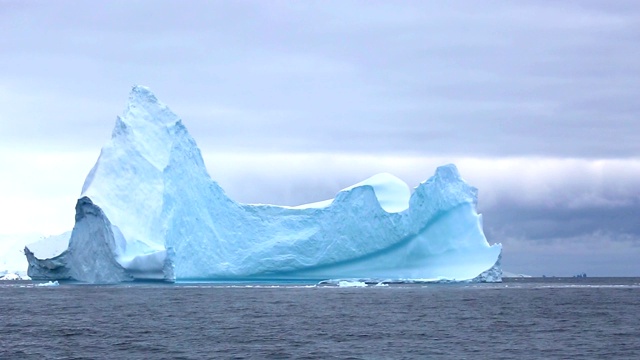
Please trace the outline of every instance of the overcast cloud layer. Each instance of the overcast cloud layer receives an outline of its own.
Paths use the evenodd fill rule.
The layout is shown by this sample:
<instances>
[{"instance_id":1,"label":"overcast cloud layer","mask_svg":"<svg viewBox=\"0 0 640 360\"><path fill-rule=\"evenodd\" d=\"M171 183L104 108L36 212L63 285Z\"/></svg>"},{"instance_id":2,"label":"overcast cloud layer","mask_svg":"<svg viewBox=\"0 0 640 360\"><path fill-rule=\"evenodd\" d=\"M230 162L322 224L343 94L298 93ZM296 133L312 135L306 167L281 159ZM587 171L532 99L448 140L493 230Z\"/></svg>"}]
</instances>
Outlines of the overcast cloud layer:
<instances>
[{"instance_id":1,"label":"overcast cloud layer","mask_svg":"<svg viewBox=\"0 0 640 360\"><path fill-rule=\"evenodd\" d=\"M63 232L73 227L73 208L84 178L105 142L133 84L147 85L182 118L201 148L211 174L237 201L293 204L330 198L340 189L380 171L393 172L413 186L429 177L440 164L455 162L468 182L480 189L479 209L483 214L488 241L504 243L504 269L536 275L570 275L584 271L591 275L640 275L640 79L640 4L635 1L523 1L391 2L387 1L279 2L274 1L204 2L135 1L131 2L32 2L0 1L0 185L0 234L33 232L46 234Z\"/></svg>"}]
</instances>

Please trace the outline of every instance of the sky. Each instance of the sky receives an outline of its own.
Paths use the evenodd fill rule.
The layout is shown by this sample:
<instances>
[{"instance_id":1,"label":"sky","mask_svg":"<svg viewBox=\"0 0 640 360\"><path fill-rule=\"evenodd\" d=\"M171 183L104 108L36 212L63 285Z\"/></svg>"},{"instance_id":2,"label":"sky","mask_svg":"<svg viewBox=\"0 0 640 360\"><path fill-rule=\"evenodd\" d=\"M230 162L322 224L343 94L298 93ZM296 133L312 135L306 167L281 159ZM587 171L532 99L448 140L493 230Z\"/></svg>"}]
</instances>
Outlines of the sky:
<instances>
[{"instance_id":1,"label":"sky","mask_svg":"<svg viewBox=\"0 0 640 360\"><path fill-rule=\"evenodd\" d=\"M390 172L414 187L431 176L439 165L456 163L464 179L479 189L478 211L483 214L485 235L490 243L503 243L503 268L509 272L536 275L640 276L640 41L640 4L636 1L332 1L32 1L0 0L0 247L30 238L62 233L73 228L74 207L85 178L111 133L116 117L123 112L132 85L146 85L180 117L201 149L210 174L236 201L292 205L332 198L338 190L380 172Z\"/></svg>"}]
</instances>

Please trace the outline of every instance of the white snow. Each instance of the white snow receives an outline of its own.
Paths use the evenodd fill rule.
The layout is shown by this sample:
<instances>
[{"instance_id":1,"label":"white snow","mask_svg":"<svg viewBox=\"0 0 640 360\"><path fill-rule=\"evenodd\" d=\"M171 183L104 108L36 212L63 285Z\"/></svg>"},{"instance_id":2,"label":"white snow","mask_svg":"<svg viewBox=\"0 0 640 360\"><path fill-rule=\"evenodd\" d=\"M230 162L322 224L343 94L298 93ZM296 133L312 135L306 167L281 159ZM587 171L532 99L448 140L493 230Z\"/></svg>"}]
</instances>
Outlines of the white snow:
<instances>
[{"instance_id":1,"label":"white snow","mask_svg":"<svg viewBox=\"0 0 640 360\"><path fill-rule=\"evenodd\" d=\"M390 213L394 213L401 212L409 208L410 190L408 186L405 182L391 174L387 173L380 173L351 186L341 190L341 192L345 192L357 187L366 186L371 186L380 205L384 210ZM318 208L323 208L333 204L334 198L322 201L290 207L295 209Z\"/></svg>"},{"instance_id":2,"label":"white snow","mask_svg":"<svg viewBox=\"0 0 640 360\"><path fill-rule=\"evenodd\" d=\"M46 237L36 242L31 243L27 244L30 250L33 251L35 256L42 259L51 258L61 254L65 250L66 250L69 244L69 240L71 235L71 231L68 231L62 234L51 236Z\"/></svg>"},{"instance_id":3,"label":"white snow","mask_svg":"<svg viewBox=\"0 0 640 360\"><path fill-rule=\"evenodd\" d=\"M1 277L0 276L0 281L5 281L18 280L22 280L21 276L17 274L11 273L9 273L5 275Z\"/></svg>"}]
</instances>

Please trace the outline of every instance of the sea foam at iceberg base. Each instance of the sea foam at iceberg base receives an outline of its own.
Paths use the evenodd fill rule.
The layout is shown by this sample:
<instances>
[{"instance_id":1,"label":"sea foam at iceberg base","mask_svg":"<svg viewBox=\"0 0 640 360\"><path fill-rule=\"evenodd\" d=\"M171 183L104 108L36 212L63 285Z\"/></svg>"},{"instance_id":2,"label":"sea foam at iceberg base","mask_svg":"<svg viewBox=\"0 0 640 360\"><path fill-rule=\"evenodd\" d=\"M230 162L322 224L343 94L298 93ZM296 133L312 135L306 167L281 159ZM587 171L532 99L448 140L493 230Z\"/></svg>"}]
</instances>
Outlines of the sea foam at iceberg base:
<instances>
[{"instance_id":1,"label":"sea foam at iceberg base","mask_svg":"<svg viewBox=\"0 0 640 360\"><path fill-rule=\"evenodd\" d=\"M501 281L501 244L489 245L483 233L481 217L476 211L477 191L463 180L454 165L440 166L433 176L411 191L404 182L390 174L379 174L338 192L334 199L298 206L252 205L238 203L227 196L224 191L208 174L199 149L180 119L145 87L135 86L131 91L128 105L123 115L117 118L111 139L105 144L96 163L87 176L76 209L75 225L66 250L54 257L40 258L26 247L25 251L29 264L28 275L35 280L74 280L92 283L112 283L137 280L189 281L234 280L292 280L319 281L333 279L400 282L433 281Z\"/></svg>"}]
</instances>

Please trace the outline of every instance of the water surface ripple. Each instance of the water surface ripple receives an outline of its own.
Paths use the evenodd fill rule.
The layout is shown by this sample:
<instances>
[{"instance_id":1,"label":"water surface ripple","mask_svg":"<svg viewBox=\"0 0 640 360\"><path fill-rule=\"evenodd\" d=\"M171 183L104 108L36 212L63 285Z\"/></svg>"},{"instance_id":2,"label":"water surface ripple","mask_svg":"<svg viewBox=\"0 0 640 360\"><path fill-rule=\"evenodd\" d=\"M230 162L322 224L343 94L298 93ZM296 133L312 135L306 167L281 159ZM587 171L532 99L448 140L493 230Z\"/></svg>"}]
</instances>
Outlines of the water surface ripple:
<instances>
[{"instance_id":1,"label":"water surface ripple","mask_svg":"<svg viewBox=\"0 0 640 360\"><path fill-rule=\"evenodd\" d=\"M0 282L0 359L361 359L587 359L640 359L640 278L608 279L510 279L501 284L392 285L387 287L343 288L327 286L311 287L296 285L280 286L236 284L144 284L105 286L65 284L55 287L37 287L31 282Z\"/></svg>"}]
</instances>

